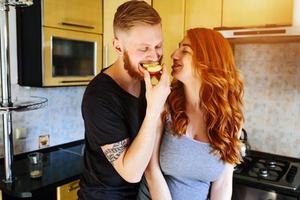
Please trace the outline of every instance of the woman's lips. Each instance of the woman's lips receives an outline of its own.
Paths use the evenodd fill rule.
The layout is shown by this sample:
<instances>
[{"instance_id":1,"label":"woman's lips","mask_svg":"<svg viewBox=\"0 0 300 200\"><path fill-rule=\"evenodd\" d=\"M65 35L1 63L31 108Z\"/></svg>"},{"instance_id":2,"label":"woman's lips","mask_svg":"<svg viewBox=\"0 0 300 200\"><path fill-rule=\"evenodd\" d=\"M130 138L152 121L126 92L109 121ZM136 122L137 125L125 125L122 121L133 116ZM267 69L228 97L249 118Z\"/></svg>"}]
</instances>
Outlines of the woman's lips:
<instances>
[{"instance_id":1,"label":"woman's lips","mask_svg":"<svg viewBox=\"0 0 300 200\"><path fill-rule=\"evenodd\" d=\"M177 71L182 68L182 65L178 64L174 64L172 67L173 72L174 71Z\"/></svg>"}]
</instances>

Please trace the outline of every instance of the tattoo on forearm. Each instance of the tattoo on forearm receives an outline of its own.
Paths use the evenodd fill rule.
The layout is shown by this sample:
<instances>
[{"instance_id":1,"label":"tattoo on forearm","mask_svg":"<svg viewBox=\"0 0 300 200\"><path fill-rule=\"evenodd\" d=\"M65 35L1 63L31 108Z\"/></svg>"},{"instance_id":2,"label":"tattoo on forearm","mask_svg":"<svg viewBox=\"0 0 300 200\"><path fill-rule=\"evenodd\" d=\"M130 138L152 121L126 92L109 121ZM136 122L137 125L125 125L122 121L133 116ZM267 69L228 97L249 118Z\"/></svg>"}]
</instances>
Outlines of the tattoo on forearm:
<instances>
[{"instance_id":1,"label":"tattoo on forearm","mask_svg":"<svg viewBox=\"0 0 300 200\"><path fill-rule=\"evenodd\" d=\"M114 144L113 144L112 148L108 149L105 150L104 153L106 157L109 161L109 162L113 164L114 161L117 160L124 150L127 148L128 144L127 140L123 140L123 141L118 142Z\"/></svg>"}]
</instances>

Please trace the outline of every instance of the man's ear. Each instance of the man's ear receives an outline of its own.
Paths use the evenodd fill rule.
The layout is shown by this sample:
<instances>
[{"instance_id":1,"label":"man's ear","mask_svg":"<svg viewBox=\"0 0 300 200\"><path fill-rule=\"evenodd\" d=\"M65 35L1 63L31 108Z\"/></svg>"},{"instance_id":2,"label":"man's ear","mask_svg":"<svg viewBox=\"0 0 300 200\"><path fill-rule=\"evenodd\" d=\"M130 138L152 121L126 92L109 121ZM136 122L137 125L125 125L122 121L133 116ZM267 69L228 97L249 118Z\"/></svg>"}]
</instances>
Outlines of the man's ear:
<instances>
[{"instance_id":1,"label":"man's ear","mask_svg":"<svg viewBox=\"0 0 300 200\"><path fill-rule=\"evenodd\" d=\"M123 49L120 41L116 38L114 38L113 41L113 47L117 54L121 55L122 53L123 55Z\"/></svg>"}]
</instances>

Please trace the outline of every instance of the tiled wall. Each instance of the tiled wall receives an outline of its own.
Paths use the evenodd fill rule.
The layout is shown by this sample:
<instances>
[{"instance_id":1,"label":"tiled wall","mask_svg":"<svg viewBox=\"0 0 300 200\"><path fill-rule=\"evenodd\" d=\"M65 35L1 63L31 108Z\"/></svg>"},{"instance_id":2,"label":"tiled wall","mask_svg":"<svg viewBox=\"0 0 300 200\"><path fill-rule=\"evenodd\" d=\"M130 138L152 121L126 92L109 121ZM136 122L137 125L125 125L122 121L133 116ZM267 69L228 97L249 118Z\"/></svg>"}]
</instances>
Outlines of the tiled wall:
<instances>
[{"instance_id":1,"label":"tiled wall","mask_svg":"<svg viewBox=\"0 0 300 200\"><path fill-rule=\"evenodd\" d=\"M38 149L38 141L39 135L50 134L50 146L61 144L77 140L83 139L84 135L83 121L81 115L81 103L82 97L85 87L69 87L47 88L31 88L21 87L16 84L12 84L12 100L19 99L30 96L38 96L48 98L48 105L45 107L37 110L22 112L12 112L13 126L13 131L17 128L25 128L27 133L27 138L23 139L15 139L16 134L14 132L14 145L15 153L26 152ZM3 148L2 119L1 117L0 126L1 126L0 133L0 155L3 156Z\"/></svg>"},{"instance_id":2,"label":"tiled wall","mask_svg":"<svg viewBox=\"0 0 300 200\"><path fill-rule=\"evenodd\" d=\"M245 111L246 121L244 126L248 133L248 136L252 149L283 155L291 156L300 158L300 66L300 42L293 43L249 44L241 44L235 45L235 53L236 63L240 68L244 77L245 85Z\"/></svg>"}]
</instances>

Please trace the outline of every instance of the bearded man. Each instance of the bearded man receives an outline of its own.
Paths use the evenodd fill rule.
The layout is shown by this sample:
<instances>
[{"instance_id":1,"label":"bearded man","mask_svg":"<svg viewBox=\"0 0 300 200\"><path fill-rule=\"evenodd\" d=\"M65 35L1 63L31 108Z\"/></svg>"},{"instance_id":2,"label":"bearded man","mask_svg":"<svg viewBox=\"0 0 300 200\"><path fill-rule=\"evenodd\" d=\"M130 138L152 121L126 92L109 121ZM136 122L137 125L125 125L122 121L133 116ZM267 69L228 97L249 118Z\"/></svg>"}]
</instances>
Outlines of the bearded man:
<instances>
[{"instance_id":1,"label":"bearded man","mask_svg":"<svg viewBox=\"0 0 300 200\"><path fill-rule=\"evenodd\" d=\"M167 97L170 92L169 80L165 67L163 70L160 81L155 86L151 84L149 73L141 67L141 62L158 61L162 58L162 37L161 18L153 8L144 1L130 1L120 5L114 17L114 33L113 46L118 55L118 59L109 67L96 76L88 85L84 94L82 104L82 112L85 128L85 142L84 165L78 195L79 199L98 200L132 200L136 199L139 183L152 155L156 138L159 133L160 117Z\"/></svg>"}]
</instances>

